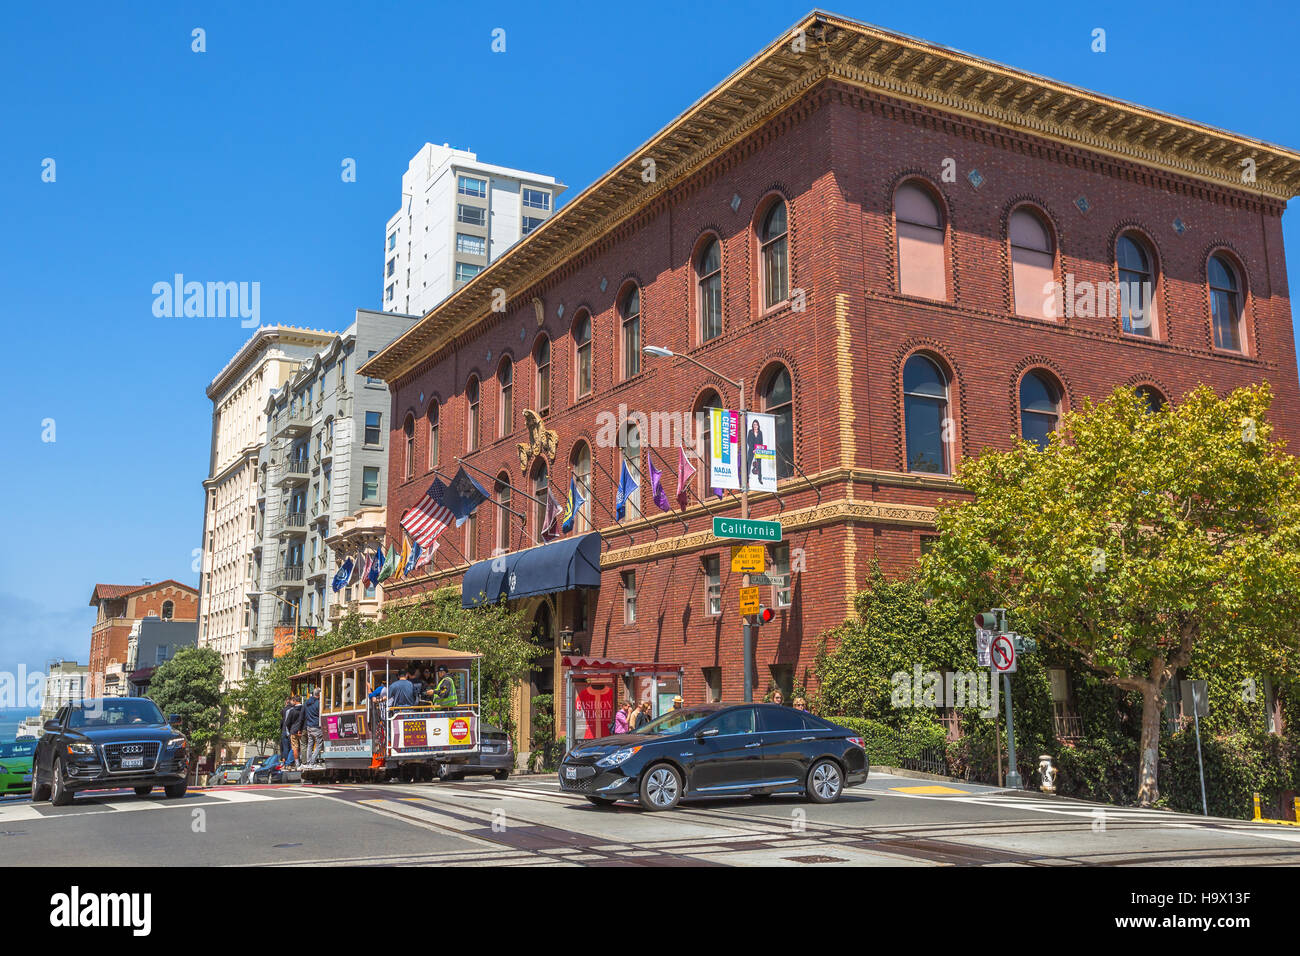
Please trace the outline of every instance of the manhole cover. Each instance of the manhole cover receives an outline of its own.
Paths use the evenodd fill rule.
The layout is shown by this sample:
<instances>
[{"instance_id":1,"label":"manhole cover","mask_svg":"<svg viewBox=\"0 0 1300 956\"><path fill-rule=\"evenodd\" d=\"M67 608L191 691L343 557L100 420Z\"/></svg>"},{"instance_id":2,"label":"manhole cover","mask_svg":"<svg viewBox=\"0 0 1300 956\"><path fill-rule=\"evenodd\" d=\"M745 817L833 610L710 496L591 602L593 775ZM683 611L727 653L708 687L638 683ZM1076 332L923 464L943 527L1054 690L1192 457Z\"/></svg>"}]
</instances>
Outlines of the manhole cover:
<instances>
[{"instance_id":1,"label":"manhole cover","mask_svg":"<svg viewBox=\"0 0 1300 956\"><path fill-rule=\"evenodd\" d=\"M804 864L814 864L838 862L848 862L845 858L821 855L809 855L783 858L788 861Z\"/></svg>"}]
</instances>

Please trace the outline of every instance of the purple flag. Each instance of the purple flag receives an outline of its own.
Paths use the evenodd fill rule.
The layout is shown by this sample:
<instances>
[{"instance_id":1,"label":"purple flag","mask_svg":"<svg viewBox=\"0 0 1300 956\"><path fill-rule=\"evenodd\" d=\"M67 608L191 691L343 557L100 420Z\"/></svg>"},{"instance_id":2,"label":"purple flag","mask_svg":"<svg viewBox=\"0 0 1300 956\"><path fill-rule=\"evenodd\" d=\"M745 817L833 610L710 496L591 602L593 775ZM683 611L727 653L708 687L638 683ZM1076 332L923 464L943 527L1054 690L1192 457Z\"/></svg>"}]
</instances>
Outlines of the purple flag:
<instances>
[{"instance_id":1,"label":"purple flag","mask_svg":"<svg viewBox=\"0 0 1300 956\"><path fill-rule=\"evenodd\" d=\"M560 535L559 519L563 511L563 507L547 489L547 500L542 530L539 534L539 541L546 542L556 540Z\"/></svg>"},{"instance_id":2,"label":"purple flag","mask_svg":"<svg viewBox=\"0 0 1300 956\"><path fill-rule=\"evenodd\" d=\"M688 460L684 448L679 446L678 483L678 488L676 499L680 510L685 510L688 502L688 483L694 475L696 470Z\"/></svg>"},{"instance_id":3,"label":"purple flag","mask_svg":"<svg viewBox=\"0 0 1300 956\"><path fill-rule=\"evenodd\" d=\"M661 484L662 473L657 469L652 461L648 461L652 498L661 511L670 511L671 507L666 493Z\"/></svg>"}]
</instances>

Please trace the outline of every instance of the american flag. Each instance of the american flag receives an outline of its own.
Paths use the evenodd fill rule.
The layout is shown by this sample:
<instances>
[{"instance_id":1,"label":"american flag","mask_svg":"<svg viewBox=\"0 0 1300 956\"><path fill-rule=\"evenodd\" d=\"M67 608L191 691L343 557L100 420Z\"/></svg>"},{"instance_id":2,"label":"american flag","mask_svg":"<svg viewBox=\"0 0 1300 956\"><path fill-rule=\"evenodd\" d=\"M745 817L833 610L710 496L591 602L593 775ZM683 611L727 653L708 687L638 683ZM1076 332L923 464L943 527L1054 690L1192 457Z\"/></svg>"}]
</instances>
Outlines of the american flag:
<instances>
[{"instance_id":1,"label":"american flag","mask_svg":"<svg viewBox=\"0 0 1300 956\"><path fill-rule=\"evenodd\" d=\"M442 503L446 488L440 480L436 478L418 504L404 513L399 524L421 548L422 552L432 555L433 542L455 519L454 514Z\"/></svg>"}]
</instances>

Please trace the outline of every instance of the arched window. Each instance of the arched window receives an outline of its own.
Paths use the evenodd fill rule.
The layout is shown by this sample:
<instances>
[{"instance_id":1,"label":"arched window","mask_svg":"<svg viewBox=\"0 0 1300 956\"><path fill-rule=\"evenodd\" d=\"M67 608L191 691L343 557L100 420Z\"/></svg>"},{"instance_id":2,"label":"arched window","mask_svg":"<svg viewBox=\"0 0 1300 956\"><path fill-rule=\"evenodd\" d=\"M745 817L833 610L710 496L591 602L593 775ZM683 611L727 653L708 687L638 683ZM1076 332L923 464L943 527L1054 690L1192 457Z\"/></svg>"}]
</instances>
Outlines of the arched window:
<instances>
[{"instance_id":1,"label":"arched window","mask_svg":"<svg viewBox=\"0 0 1300 956\"><path fill-rule=\"evenodd\" d=\"M439 464L440 429L439 420L440 409L437 401L432 401L429 407L427 415L429 433L428 456L428 469L432 470L437 468Z\"/></svg>"},{"instance_id":2,"label":"arched window","mask_svg":"<svg viewBox=\"0 0 1300 956\"><path fill-rule=\"evenodd\" d=\"M1061 390L1053 379L1041 372L1031 372L1022 379L1019 392L1021 416L1021 434L1023 439L1037 445L1041 450L1048 446L1050 435L1056 430L1060 415Z\"/></svg>"},{"instance_id":3,"label":"arched window","mask_svg":"<svg viewBox=\"0 0 1300 956\"><path fill-rule=\"evenodd\" d=\"M1211 299L1214 340L1215 348L1242 352L1241 319L1241 302L1240 287L1236 270L1223 256L1215 255L1208 260L1207 273Z\"/></svg>"},{"instance_id":4,"label":"arched window","mask_svg":"<svg viewBox=\"0 0 1300 956\"><path fill-rule=\"evenodd\" d=\"M590 531L592 527L591 518L591 454L589 446L584 442L579 442L572 453L570 461L572 477L578 493L583 500L574 519L574 533ZM567 499L567 489L565 493Z\"/></svg>"},{"instance_id":5,"label":"arched window","mask_svg":"<svg viewBox=\"0 0 1300 956\"><path fill-rule=\"evenodd\" d=\"M794 473L793 389L789 371L783 367L779 367L767 377L761 393L762 411L775 416L776 432L776 471L778 479L790 478Z\"/></svg>"},{"instance_id":6,"label":"arched window","mask_svg":"<svg viewBox=\"0 0 1300 956\"><path fill-rule=\"evenodd\" d=\"M574 385L576 398L582 398L592 392L592 321L589 313L584 311L577 316L573 328L573 337L575 356L575 378Z\"/></svg>"},{"instance_id":7,"label":"arched window","mask_svg":"<svg viewBox=\"0 0 1300 956\"><path fill-rule=\"evenodd\" d=\"M551 347L549 338L543 335L536 344L534 350L535 376L535 387L537 410L540 414L549 411L550 401L551 367Z\"/></svg>"},{"instance_id":8,"label":"arched window","mask_svg":"<svg viewBox=\"0 0 1300 956\"><path fill-rule=\"evenodd\" d=\"M1163 409L1166 403L1164 396L1156 389L1149 385L1140 385L1135 390L1136 394L1143 402L1148 412L1153 414L1157 413Z\"/></svg>"},{"instance_id":9,"label":"arched window","mask_svg":"<svg viewBox=\"0 0 1300 956\"><path fill-rule=\"evenodd\" d=\"M637 488L628 496L626 503L625 520L635 520L641 516L641 492L642 478L640 468L641 443L642 437L636 422L628 421L620 432L620 451L622 462L626 467ZM614 476L621 480L621 471Z\"/></svg>"},{"instance_id":10,"label":"arched window","mask_svg":"<svg viewBox=\"0 0 1300 956\"><path fill-rule=\"evenodd\" d=\"M619 310L622 333L623 378L630 378L640 372L640 335L641 301L640 290L635 286L631 286L622 298Z\"/></svg>"},{"instance_id":11,"label":"arched window","mask_svg":"<svg viewBox=\"0 0 1300 956\"><path fill-rule=\"evenodd\" d=\"M471 376L466 386L466 395L468 404L466 446L469 451L478 450L480 438L480 392L479 379L475 376Z\"/></svg>"},{"instance_id":12,"label":"arched window","mask_svg":"<svg viewBox=\"0 0 1300 956\"><path fill-rule=\"evenodd\" d=\"M499 393L498 422L498 437L505 437L513 431L513 361L507 356L502 361L498 371Z\"/></svg>"},{"instance_id":13,"label":"arched window","mask_svg":"<svg viewBox=\"0 0 1300 956\"><path fill-rule=\"evenodd\" d=\"M771 308L787 300L789 295L788 229L786 203L778 199L766 212L759 231L760 249L760 263L764 308Z\"/></svg>"},{"instance_id":14,"label":"arched window","mask_svg":"<svg viewBox=\"0 0 1300 956\"><path fill-rule=\"evenodd\" d=\"M415 423L413 414L408 414L403 424L404 440L404 474L407 479L413 478L414 473L415 437Z\"/></svg>"},{"instance_id":15,"label":"arched window","mask_svg":"<svg viewBox=\"0 0 1300 956\"><path fill-rule=\"evenodd\" d=\"M1144 241L1130 234L1124 234L1119 237L1116 250L1116 257L1119 287L1119 300L1123 332L1154 338L1154 260Z\"/></svg>"},{"instance_id":16,"label":"arched window","mask_svg":"<svg viewBox=\"0 0 1300 956\"><path fill-rule=\"evenodd\" d=\"M917 183L909 182L900 186L896 192L894 206L897 235L899 287L901 293L939 300L947 300L944 220L939 205L929 191Z\"/></svg>"},{"instance_id":17,"label":"arched window","mask_svg":"<svg viewBox=\"0 0 1300 956\"><path fill-rule=\"evenodd\" d=\"M717 237L709 237L696 256L696 278L698 290L699 332L701 342L706 342L722 334L722 290L721 247Z\"/></svg>"},{"instance_id":18,"label":"arched window","mask_svg":"<svg viewBox=\"0 0 1300 956\"><path fill-rule=\"evenodd\" d=\"M906 442L906 467L908 471L946 474L950 471L948 447L947 424L949 420L949 401L947 377L937 363L925 355L917 354L908 359L903 371L904 426Z\"/></svg>"},{"instance_id":19,"label":"arched window","mask_svg":"<svg viewBox=\"0 0 1300 956\"><path fill-rule=\"evenodd\" d=\"M497 508L497 548L499 552L504 553L510 550L511 489L507 472L501 472L497 477L494 490L500 507Z\"/></svg>"},{"instance_id":20,"label":"arched window","mask_svg":"<svg viewBox=\"0 0 1300 956\"><path fill-rule=\"evenodd\" d=\"M1009 225L1013 279L1014 308L1017 315L1049 320L1062 313L1055 303L1051 285L1055 281L1054 266L1054 248L1050 230L1037 213L1022 207L1012 214Z\"/></svg>"},{"instance_id":21,"label":"arched window","mask_svg":"<svg viewBox=\"0 0 1300 956\"><path fill-rule=\"evenodd\" d=\"M723 407L720 397L717 392L710 390L702 395L695 412L698 424L699 442L697 449L697 460L691 463L697 467L697 496L702 500L712 492L709 479L713 452L712 447L712 434L710 409Z\"/></svg>"},{"instance_id":22,"label":"arched window","mask_svg":"<svg viewBox=\"0 0 1300 956\"><path fill-rule=\"evenodd\" d=\"M532 473L532 495L536 500L532 502L533 513L533 533L534 541L540 542L541 534L544 529L547 508L548 474L545 459L540 459L536 464Z\"/></svg>"},{"instance_id":23,"label":"arched window","mask_svg":"<svg viewBox=\"0 0 1300 956\"><path fill-rule=\"evenodd\" d=\"M170 600L168 600L163 602L161 610L161 620L169 620L173 619L174 611L174 603Z\"/></svg>"}]
</instances>

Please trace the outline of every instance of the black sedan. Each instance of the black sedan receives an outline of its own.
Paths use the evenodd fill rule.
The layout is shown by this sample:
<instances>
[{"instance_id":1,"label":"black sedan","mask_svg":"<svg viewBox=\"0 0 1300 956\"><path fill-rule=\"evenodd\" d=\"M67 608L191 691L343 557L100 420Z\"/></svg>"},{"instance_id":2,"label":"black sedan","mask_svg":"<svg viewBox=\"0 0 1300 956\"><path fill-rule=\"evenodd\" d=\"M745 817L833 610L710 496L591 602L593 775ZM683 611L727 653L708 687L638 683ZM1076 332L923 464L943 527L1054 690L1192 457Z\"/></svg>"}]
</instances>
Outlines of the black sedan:
<instances>
[{"instance_id":1,"label":"black sedan","mask_svg":"<svg viewBox=\"0 0 1300 956\"><path fill-rule=\"evenodd\" d=\"M185 779L191 763L187 739L170 725L154 702L146 698L111 698L87 699L62 707L52 720L47 721L36 750L33 765L32 800L68 805L79 790L132 787L139 796L147 796L155 786L162 786L168 798L184 797L187 787Z\"/></svg>"},{"instance_id":2,"label":"black sedan","mask_svg":"<svg viewBox=\"0 0 1300 956\"><path fill-rule=\"evenodd\" d=\"M834 803L846 787L865 783L870 768L861 737L815 715L774 704L712 704L675 709L635 732L582 742L566 755L558 771L563 792L585 795L595 805L609 805L620 799L637 798L646 810L668 810L684 799L797 792L818 803Z\"/></svg>"}]
</instances>

